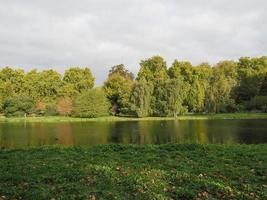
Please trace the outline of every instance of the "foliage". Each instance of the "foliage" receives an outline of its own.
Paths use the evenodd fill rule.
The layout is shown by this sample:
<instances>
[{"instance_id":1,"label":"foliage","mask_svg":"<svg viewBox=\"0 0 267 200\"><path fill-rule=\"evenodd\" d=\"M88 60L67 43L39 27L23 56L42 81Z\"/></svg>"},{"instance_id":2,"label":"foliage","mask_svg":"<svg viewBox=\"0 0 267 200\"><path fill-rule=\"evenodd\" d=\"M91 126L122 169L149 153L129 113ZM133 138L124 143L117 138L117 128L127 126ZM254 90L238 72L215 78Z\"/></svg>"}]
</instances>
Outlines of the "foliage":
<instances>
[{"instance_id":1,"label":"foliage","mask_svg":"<svg viewBox=\"0 0 267 200\"><path fill-rule=\"evenodd\" d=\"M53 100L52 102L50 102L46 104L46 108L45 115L48 116L54 116L58 115L58 113L56 108L56 104Z\"/></svg>"},{"instance_id":2,"label":"foliage","mask_svg":"<svg viewBox=\"0 0 267 200\"><path fill-rule=\"evenodd\" d=\"M109 104L104 92L101 90L97 89L93 89L82 93L75 99L74 108L74 116L79 117L86 117L90 118L103 116L108 115L108 112Z\"/></svg>"},{"instance_id":3,"label":"foliage","mask_svg":"<svg viewBox=\"0 0 267 200\"><path fill-rule=\"evenodd\" d=\"M176 79L171 79L167 84L167 92L168 90L167 97L167 106L168 106L167 110L167 114L170 116L178 117L176 116L178 115L186 113L187 109L184 105L184 103L188 89L188 85L185 84L182 80Z\"/></svg>"},{"instance_id":4,"label":"foliage","mask_svg":"<svg viewBox=\"0 0 267 200\"><path fill-rule=\"evenodd\" d=\"M267 95L267 57L243 57L236 61L221 61L212 66L207 63L202 63L193 67L192 62L175 60L169 69L165 60L159 56L153 56L153 57L145 59L140 62L140 69L135 80L132 73L126 69L123 64L113 66L102 88L110 104L110 112L115 115L135 115L140 117L151 116L164 116L181 114L185 112L194 113L222 113L251 110L260 110L265 111L265 105L258 105L262 97ZM9 67L5 67L0 70L0 97L2 104L8 99L20 96L27 96L35 102L33 113L37 115L58 115L57 103L58 99L66 99L70 98L73 101L84 93L88 92L94 87L94 78L89 68L83 68L73 67L66 70L63 76L54 70L45 70L41 71L33 70L26 73L22 70ZM46 104L46 108L40 107L39 102Z\"/></svg>"},{"instance_id":5,"label":"foliage","mask_svg":"<svg viewBox=\"0 0 267 200\"><path fill-rule=\"evenodd\" d=\"M261 110L265 112L266 112L267 104L267 96L256 96L254 97L250 100L248 108L251 109L256 109Z\"/></svg>"},{"instance_id":6,"label":"foliage","mask_svg":"<svg viewBox=\"0 0 267 200\"><path fill-rule=\"evenodd\" d=\"M146 79L141 79L134 84L131 96L131 106L132 104L131 110L135 112L135 114L139 117L145 117L150 115L151 113L151 108L150 106L151 98L153 90L153 85L145 80Z\"/></svg>"},{"instance_id":7,"label":"foliage","mask_svg":"<svg viewBox=\"0 0 267 200\"><path fill-rule=\"evenodd\" d=\"M23 91L25 83L24 82L24 71L20 69L13 69L9 67L4 67L0 72L0 85L1 85L5 86L0 88L5 88L9 91L1 91L3 92L7 95L10 96L13 94L21 94Z\"/></svg>"},{"instance_id":8,"label":"foliage","mask_svg":"<svg viewBox=\"0 0 267 200\"><path fill-rule=\"evenodd\" d=\"M72 114L73 108L73 103L72 99L67 97L68 98L60 98L57 103L56 108L57 111L59 115L64 116L70 116Z\"/></svg>"},{"instance_id":9,"label":"foliage","mask_svg":"<svg viewBox=\"0 0 267 200\"><path fill-rule=\"evenodd\" d=\"M248 101L252 98L257 95L259 95L264 77L264 76L267 72L267 57L251 58L247 57L239 58L238 67L239 81L239 85L236 90L236 98L237 102Z\"/></svg>"},{"instance_id":10,"label":"foliage","mask_svg":"<svg viewBox=\"0 0 267 200\"><path fill-rule=\"evenodd\" d=\"M22 96L15 96L13 97L7 98L3 103L3 107L4 113L8 116L24 116L25 114L29 114L32 110L34 106L34 103L32 99L28 97Z\"/></svg>"},{"instance_id":11,"label":"foliage","mask_svg":"<svg viewBox=\"0 0 267 200\"><path fill-rule=\"evenodd\" d=\"M143 146L129 145L107 145L88 148L73 147L69 148L57 147L45 147L26 150L0 150L0 194L7 199L110 199L138 199L142 200L153 199L226 199L237 200L266 199L266 179L267 145L211 145L189 144L170 144L166 145L147 145Z\"/></svg>"},{"instance_id":12,"label":"foliage","mask_svg":"<svg viewBox=\"0 0 267 200\"><path fill-rule=\"evenodd\" d=\"M137 80L143 79L143 78L147 80L148 81L154 82L154 80L164 80L168 78L167 70L167 66L166 63L162 57L158 56L154 56L154 57L144 60L143 59L140 63L140 69L138 73Z\"/></svg>"},{"instance_id":13,"label":"foliage","mask_svg":"<svg viewBox=\"0 0 267 200\"><path fill-rule=\"evenodd\" d=\"M47 107L46 103L39 101L41 102L37 102L35 105L34 111L37 115L42 116L46 114Z\"/></svg>"},{"instance_id":14,"label":"foliage","mask_svg":"<svg viewBox=\"0 0 267 200\"><path fill-rule=\"evenodd\" d=\"M237 84L237 80L236 63L231 61L224 61L219 63L218 63L214 70L213 70L212 74L210 78L209 86L206 92L206 110L209 112L216 112L214 113L223 112L231 112L235 111L235 104L233 92Z\"/></svg>"},{"instance_id":15,"label":"foliage","mask_svg":"<svg viewBox=\"0 0 267 200\"><path fill-rule=\"evenodd\" d=\"M94 85L94 78L89 68L84 68L84 69L76 67L72 67L74 68L68 68L70 69L66 70L63 78L63 82L66 84L72 84L76 90L80 93L89 89L92 89Z\"/></svg>"},{"instance_id":16,"label":"foliage","mask_svg":"<svg viewBox=\"0 0 267 200\"><path fill-rule=\"evenodd\" d=\"M162 57L158 56L154 56L154 57L144 60L142 60L140 64L141 68L140 69L137 77L137 81L140 80L144 79L145 80L150 84L153 89L150 100L150 104L149 106L151 115L156 116L165 116L167 112L167 96L166 83L168 79L167 67L166 63Z\"/></svg>"},{"instance_id":17,"label":"foliage","mask_svg":"<svg viewBox=\"0 0 267 200\"><path fill-rule=\"evenodd\" d=\"M260 89L260 93L258 94L263 95L267 95L267 73L263 75L262 83Z\"/></svg>"},{"instance_id":18,"label":"foliage","mask_svg":"<svg viewBox=\"0 0 267 200\"><path fill-rule=\"evenodd\" d=\"M130 104L129 102L130 96L134 81L133 74L129 72L125 69L124 65L119 65L112 67L112 68L109 73L108 78L104 84L104 88L106 95L109 100L112 107L111 110L112 114L127 113L129 112Z\"/></svg>"}]
</instances>

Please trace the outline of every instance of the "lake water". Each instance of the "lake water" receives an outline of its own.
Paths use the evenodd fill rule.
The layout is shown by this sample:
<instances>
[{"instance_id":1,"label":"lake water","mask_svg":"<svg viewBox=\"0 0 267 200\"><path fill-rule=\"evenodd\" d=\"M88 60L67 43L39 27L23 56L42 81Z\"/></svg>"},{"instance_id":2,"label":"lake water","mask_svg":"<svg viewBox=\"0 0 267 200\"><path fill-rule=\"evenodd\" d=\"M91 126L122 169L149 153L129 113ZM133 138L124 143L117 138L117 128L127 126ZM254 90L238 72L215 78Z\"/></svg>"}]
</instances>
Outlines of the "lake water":
<instances>
[{"instance_id":1,"label":"lake water","mask_svg":"<svg viewBox=\"0 0 267 200\"><path fill-rule=\"evenodd\" d=\"M0 123L0 148L21 148L46 145L55 144L62 144L66 146L89 146L101 144L115 143L128 144L153 144L176 143L205 143L228 144L243 143L250 144L267 143L267 120L180 120L175 121L145 121L111 122L81 122L47 123L16 123Z\"/></svg>"}]
</instances>

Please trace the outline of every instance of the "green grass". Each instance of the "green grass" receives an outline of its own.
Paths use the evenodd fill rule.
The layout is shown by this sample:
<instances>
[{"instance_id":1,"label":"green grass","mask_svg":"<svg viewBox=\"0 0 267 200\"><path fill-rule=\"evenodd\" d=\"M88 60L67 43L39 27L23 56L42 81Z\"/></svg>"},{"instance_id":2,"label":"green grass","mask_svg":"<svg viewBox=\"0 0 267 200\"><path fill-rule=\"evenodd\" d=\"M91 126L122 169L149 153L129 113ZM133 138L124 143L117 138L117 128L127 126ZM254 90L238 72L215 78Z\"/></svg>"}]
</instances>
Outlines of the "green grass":
<instances>
[{"instance_id":1,"label":"green grass","mask_svg":"<svg viewBox=\"0 0 267 200\"><path fill-rule=\"evenodd\" d=\"M21 150L0 150L0 199L78 199L109 199L167 199L263 199L267 199L267 144L257 145L210 145L188 144L169 144L156 146L150 145L145 146L123 145L107 145L88 148L66 148L57 146L53 147L46 147Z\"/></svg>"},{"instance_id":2,"label":"green grass","mask_svg":"<svg viewBox=\"0 0 267 200\"><path fill-rule=\"evenodd\" d=\"M59 116L37 117L26 117L28 118L20 117L12 117L8 118L4 117L0 117L0 122L19 122L23 121L32 122L70 122L91 121L130 121L161 120L198 120L219 119L267 119L267 113L230 113L226 114L189 114L176 117L178 118L170 117L147 117L143 118L125 117L120 117L110 116L95 118L83 118L65 117Z\"/></svg>"}]
</instances>

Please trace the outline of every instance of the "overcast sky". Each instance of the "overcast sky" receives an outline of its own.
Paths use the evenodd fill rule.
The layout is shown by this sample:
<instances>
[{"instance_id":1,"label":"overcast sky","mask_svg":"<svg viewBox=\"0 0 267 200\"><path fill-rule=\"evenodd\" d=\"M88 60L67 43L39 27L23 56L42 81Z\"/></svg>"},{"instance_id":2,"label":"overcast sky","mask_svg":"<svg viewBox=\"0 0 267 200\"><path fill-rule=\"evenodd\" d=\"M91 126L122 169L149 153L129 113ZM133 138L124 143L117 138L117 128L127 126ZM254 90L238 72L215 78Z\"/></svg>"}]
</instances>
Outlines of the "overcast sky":
<instances>
[{"instance_id":1,"label":"overcast sky","mask_svg":"<svg viewBox=\"0 0 267 200\"><path fill-rule=\"evenodd\" d=\"M196 64L203 62L214 63L222 59L237 59L241 56L256 56L267 55L267 0L261 0L0 0L0 66L14 66L23 68L27 70L35 68L40 69L55 69L61 72L69 66L87 66L91 68L96 78L96 85L101 84L106 77L111 66L123 63L130 71L137 73L139 66L139 61L154 55L162 55L170 66L174 59L189 60Z\"/></svg>"}]
</instances>

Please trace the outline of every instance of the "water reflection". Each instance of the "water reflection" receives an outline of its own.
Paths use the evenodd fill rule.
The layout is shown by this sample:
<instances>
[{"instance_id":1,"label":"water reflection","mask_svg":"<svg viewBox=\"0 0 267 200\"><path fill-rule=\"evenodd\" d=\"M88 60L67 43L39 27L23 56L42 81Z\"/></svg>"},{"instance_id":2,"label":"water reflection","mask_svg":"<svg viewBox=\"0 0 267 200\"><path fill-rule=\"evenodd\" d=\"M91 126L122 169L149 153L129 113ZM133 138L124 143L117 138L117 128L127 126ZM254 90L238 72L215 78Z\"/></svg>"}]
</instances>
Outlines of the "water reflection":
<instances>
[{"instance_id":1,"label":"water reflection","mask_svg":"<svg viewBox=\"0 0 267 200\"><path fill-rule=\"evenodd\" d=\"M225 143L229 144L236 143L267 143L267 120L190 120L180 121L176 121L143 121L121 122L85 122L51 123L0 123L0 148L17 148L39 146L53 144L60 144L68 146L78 145L83 146L90 146L100 144L114 143L133 144L160 144L172 142L179 143Z\"/></svg>"}]
</instances>

